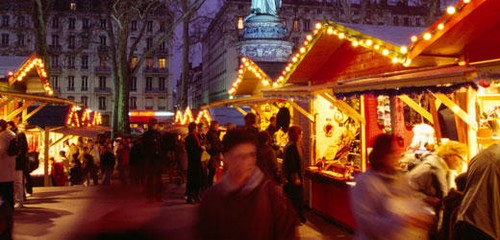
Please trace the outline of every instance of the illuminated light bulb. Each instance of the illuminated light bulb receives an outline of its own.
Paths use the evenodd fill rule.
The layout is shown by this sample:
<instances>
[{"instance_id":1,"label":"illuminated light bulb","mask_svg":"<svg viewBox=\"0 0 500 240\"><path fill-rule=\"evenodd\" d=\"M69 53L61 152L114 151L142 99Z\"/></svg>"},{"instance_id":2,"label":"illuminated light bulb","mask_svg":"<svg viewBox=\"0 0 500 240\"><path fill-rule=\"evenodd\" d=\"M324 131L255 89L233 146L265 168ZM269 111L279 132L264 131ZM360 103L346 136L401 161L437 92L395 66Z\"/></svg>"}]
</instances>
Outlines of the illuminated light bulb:
<instances>
[{"instance_id":1,"label":"illuminated light bulb","mask_svg":"<svg viewBox=\"0 0 500 240\"><path fill-rule=\"evenodd\" d=\"M286 75L288 73L286 71L282 71L282 75Z\"/></svg>"},{"instance_id":2,"label":"illuminated light bulb","mask_svg":"<svg viewBox=\"0 0 500 240\"><path fill-rule=\"evenodd\" d=\"M433 36L429 33L425 33L423 36L424 39L426 40L430 40L432 37Z\"/></svg>"},{"instance_id":3,"label":"illuminated light bulb","mask_svg":"<svg viewBox=\"0 0 500 240\"><path fill-rule=\"evenodd\" d=\"M357 41L353 41L352 44L352 46L357 47L359 44L359 42Z\"/></svg>"},{"instance_id":4,"label":"illuminated light bulb","mask_svg":"<svg viewBox=\"0 0 500 240\"><path fill-rule=\"evenodd\" d=\"M419 39L418 38L416 35L412 35L414 36L411 36L410 40L413 42L415 42Z\"/></svg>"},{"instance_id":5,"label":"illuminated light bulb","mask_svg":"<svg viewBox=\"0 0 500 240\"><path fill-rule=\"evenodd\" d=\"M333 33L333 29L332 28L328 28L327 31L327 32L328 35L332 35Z\"/></svg>"},{"instance_id":6,"label":"illuminated light bulb","mask_svg":"<svg viewBox=\"0 0 500 240\"><path fill-rule=\"evenodd\" d=\"M284 80L284 78L285 77L281 76L278 78L278 82L280 82Z\"/></svg>"},{"instance_id":7,"label":"illuminated light bulb","mask_svg":"<svg viewBox=\"0 0 500 240\"><path fill-rule=\"evenodd\" d=\"M244 66L248 66L247 67L250 65L247 61L246 63L245 61Z\"/></svg>"},{"instance_id":8,"label":"illuminated light bulb","mask_svg":"<svg viewBox=\"0 0 500 240\"><path fill-rule=\"evenodd\" d=\"M404 64L404 66L411 66L409 65L413 62L412 61L411 59L407 59Z\"/></svg>"},{"instance_id":9,"label":"illuminated light bulb","mask_svg":"<svg viewBox=\"0 0 500 240\"><path fill-rule=\"evenodd\" d=\"M287 66L285 69L286 72L288 72L292 69L291 68Z\"/></svg>"},{"instance_id":10,"label":"illuminated light bulb","mask_svg":"<svg viewBox=\"0 0 500 240\"><path fill-rule=\"evenodd\" d=\"M9 71L8 74L8 76L12 76L14 73L11 71Z\"/></svg>"},{"instance_id":11,"label":"illuminated light bulb","mask_svg":"<svg viewBox=\"0 0 500 240\"><path fill-rule=\"evenodd\" d=\"M338 31L336 30L334 30L333 33L334 35L338 35Z\"/></svg>"},{"instance_id":12,"label":"illuminated light bulb","mask_svg":"<svg viewBox=\"0 0 500 240\"><path fill-rule=\"evenodd\" d=\"M39 65L40 68L44 68L44 64L40 62Z\"/></svg>"},{"instance_id":13,"label":"illuminated light bulb","mask_svg":"<svg viewBox=\"0 0 500 240\"><path fill-rule=\"evenodd\" d=\"M242 62L246 62L247 60L244 56L242 59Z\"/></svg>"},{"instance_id":14,"label":"illuminated light bulb","mask_svg":"<svg viewBox=\"0 0 500 240\"><path fill-rule=\"evenodd\" d=\"M341 33L337 36L341 39L344 39L345 38L345 34L343 33Z\"/></svg>"},{"instance_id":15,"label":"illuminated light bulb","mask_svg":"<svg viewBox=\"0 0 500 240\"><path fill-rule=\"evenodd\" d=\"M320 29L322 26L322 24L318 22L319 23L316 23L315 27L316 29Z\"/></svg>"},{"instance_id":16,"label":"illuminated light bulb","mask_svg":"<svg viewBox=\"0 0 500 240\"><path fill-rule=\"evenodd\" d=\"M398 63L398 58L397 57L393 57L392 59L392 63Z\"/></svg>"},{"instance_id":17,"label":"illuminated light bulb","mask_svg":"<svg viewBox=\"0 0 500 240\"><path fill-rule=\"evenodd\" d=\"M274 82L272 86L274 87L278 87L278 83L276 82Z\"/></svg>"},{"instance_id":18,"label":"illuminated light bulb","mask_svg":"<svg viewBox=\"0 0 500 240\"><path fill-rule=\"evenodd\" d=\"M389 54L389 50L387 49L383 49L382 54L386 56L387 55Z\"/></svg>"},{"instance_id":19,"label":"illuminated light bulb","mask_svg":"<svg viewBox=\"0 0 500 240\"><path fill-rule=\"evenodd\" d=\"M306 46L310 43L308 41L304 41L304 45Z\"/></svg>"},{"instance_id":20,"label":"illuminated light bulb","mask_svg":"<svg viewBox=\"0 0 500 240\"><path fill-rule=\"evenodd\" d=\"M298 58L300 57L300 53L298 53L294 56Z\"/></svg>"},{"instance_id":21,"label":"illuminated light bulb","mask_svg":"<svg viewBox=\"0 0 500 240\"><path fill-rule=\"evenodd\" d=\"M306 48L302 47L300 49L301 54L302 52L303 54L306 50Z\"/></svg>"},{"instance_id":22,"label":"illuminated light bulb","mask_svg":"<svg viewBox=\"0 0 500 240\"><path fill-rule=\"evenodd\" d=\"M367 46L371 46L373 43L374 42L370 39L367 39L369 40L365 40L367 41L365 42Z\"/></svg>"},{"instance_id":23,"label":"illuminated light bulb","mask_svg":"<svg viewBox=\"0 0 500 240\"><path fill-rule=\"evenodd\" d=\"M18 81L22 81L22 77L20 76L18 77L17 78Z\"/></svg>"},{"instance_id":24,"label":"illuminated light bulb","mask_svg":"<svg viewBox=\"0 0 500 240\"><path fill-rule=\"evenodd\" d=\"M449 6L446 11L448 11L446 12L450 15L452 15L456 13L456 11L455 7L451 6Z\"/></svg>"},{"instance_id":25,"label":"illuminated light bulb","mask_svg":"<svg viewBox=\"0 0 500 240\"><path fill-rule=\"evenodd\" d=\"M445 24L442 23L438 24L437 28L440 30L443 30L444 29L444 25Z\"/></svg>"},{"instance_id":26,"label":"illuminated light bulb","mask_svg":"<svg viewBox=\"0 0 500 240\"><path fill-rule=\"evenodd\" d=\"M268 86L269 85L269 81L265 80L263 80L261 81L264 86Z\"/></svg>"},{"instance_id":27,"label":"illuminated light bulb","mask_svg":"<svg viewBox=\"0 0 500 240\"><path fill-rule=\"evenodd\" d=\"M293 57L292 60L293 62L297 62L298 60L298 58L297 57Z\"/></svg>"},{"instance_id":28,"label":"illuminated light bulb","mask_svg":"<svg viewBox=\"0 0 500 240\"><path fill-rule=\"evenodd\" d=\"M463 0L463 3L468 4L466 3L470 3L470 0Z\"/></svg>"},{"instance_id":29,"label":"illuminated light bulb","mask_svg":"<svg viewBox=\"0 0 500 240\"><path fill-rule=\"evenodd\" d=\"M292 67L293 65L294 64L290 63L289 62L288 67Z\"/></svg>"},{"instance_id":30,"label":"illuminated light bulb","mask_svg":"<svg viewBox=\"0 0 500 240\"><path fill-rule=\"evenodd\" d=\"M374 49L379 50L380 48L380 46L379 45L375 45L374 48Z\"/></svg>"},{"instance_id":31,"label":"illuminated light bulb","mask_svg":"<svg viewBox=\"0 0 500 240\"><path fill-rule=\"evenodd\" d=\"M238 83L236 82L232 84L233 87L237 87L238 85Z\"/></svg>"},{"instance_id":32,"label":"illuminated light bulb","mask_svg":"<svg viewBox=\"0 0 500 240\"><path fill-rule=\"evenodd\" d=\"M318 32L318 30L314 30L313 34L314 33L315 36Z\"/></svg>"},{"instance_id":33,"label":"illuminated light bulb","mask_svg":"<svg viewBox=\"0 0 500 240\"><path fill-rule=\"evenodd\" d=\"M244 71L241 69L239 70L239 74L243 74Z\"/></svg>"},{"instance_id":34,"label":"illuminated light bulb","mask_svg":"<svg viewBox=\"0 0 500 240\"><path fill-rule=\"evenodd\" d=\"M407 53L408 51L407 47L403 46L400 48L400 52L403 54Z\"/></svg>"},{"instance_id":35,"label":"illuminated light bulb","mask_svg":"<svg viewBox=\"0 0 500 240\"><path fill-rule=\"evenodd\" d=\"M52 96L54 92L51 90L48 92L48 95Z\"/></svg>"},{"instance_id":36,"label":"illuminated light bulb","mask_svg":"<svg viewBox=\"0 0 500 240\"><path fill-rule=\"evenodd\" d=\"M312 40L312 35L307 35L306 38L309 42L310 41Z\"/></svg>"}]
</instances>

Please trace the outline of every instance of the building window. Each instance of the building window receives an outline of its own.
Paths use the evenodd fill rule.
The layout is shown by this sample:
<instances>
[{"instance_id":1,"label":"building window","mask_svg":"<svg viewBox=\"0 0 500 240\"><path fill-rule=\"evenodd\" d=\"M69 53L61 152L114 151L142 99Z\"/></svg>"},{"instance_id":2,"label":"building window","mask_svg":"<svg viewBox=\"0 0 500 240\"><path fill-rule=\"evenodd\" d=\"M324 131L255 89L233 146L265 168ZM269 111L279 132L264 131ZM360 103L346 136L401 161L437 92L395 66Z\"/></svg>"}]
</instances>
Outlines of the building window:
<instances>
[{"instance_id":1,"label":"building window","mask_svg":"<svg viewBox=\"0 0 500 240\"><path fill-rule=\"evenodd\" d=\"M393 25L398 26L399 24L399 19L396 15L393 19Z\"/></svg>"},{"instance_id":2,"label":"building window","mask_svg":"<svg viewBox=\"0 0 500 240\"><path fill-rule=\"evenodd\" d=\"M106 88L106 77L104 76L99 76L99 89L101 90L105 90Z\"/></svg>"},{"instance_id":3,"label":"building window","mask_svg":"<svg viewBox=\"0 0 500 240\"><path fill-rule=\"evenodd\" d=\"M70 35L68 39L68 48L70 49L74 49L76 44L76 37L74 35Z\"/></svg>"},{"instance_id":4,"label":"building window","mask_svg":"<svg viewBox=\"0 0 500 240\"><path fill-rule=\"evenodd\" d=\"M55 16L55 17L52 18L52 28L59 28L59 18Z\"/></svg>"},{"instance_id":5,"label":"building window","mask_svg":"<svg viewBox=\"0 0 500 240\"><path fill-rule=\"evenodd\" d=\"M106 30L107 24L107 23L106 19L100 19L100 27L102 30Z\"/></svg>"},{"instance_id":6,"label":"building window","mask_svg":"<svg viewBox=\"0 0 500 240\"><path fill-rule=\"evenodd\" d=\"M52 45L55 46L59 46L59 35L52 35Z\"/></svg>"},{"instance_id":7,"label":"building window","mask_svg":"<svg viewBox=\"0 0 500 240\"><path fill-rule=\"evenodd\" d=\"M24 27L25 25L25 17L23 16L19 16L18 19L17 24L18 22L18 27Z\"/></svg>"},{"instance_id":8,"label":"building window","mask_svg":"<svg viewBox=\"0 0 500 240\"><path fill-rule=\"evenodd\" d=\"M137 77L131 77L130 80L130 91L137 91Z\"/></svg>"},{"instance_id":9,"label":"building window","mask_svg":"<svg viewBox=\"0 0 500 240\"><path fill-rule=\"evenodd\" d=\"M151 58L147 58L146 61L146 68L148 69L152 69L153 65L153 59Z\"/></svg>"},{"instance_id":10,"label":"building window","mask_svg":"<svg viewBox=\"0 0 500 240\"><path fill-rule=\"evenodd\" d=\"M106 45L107 40L106 36L101 36L99 37L100 41L100 45L102 46L106 46L107 44Z\"/></svg>"},{"instance_id":11,"label":"building window","mask_svg":"<svg viewBox=\"0 0 500 240\"><path fill-rule=\"evenodd\" d=\"M74 2L71 2L70 5L70 10L76 10L77 6L78 5Z\"/></svg>"},{"instance_id":12,"label":"building window","mask_svg":"<svg viewBox=\"0 0 500 240\"><path fill-rule=\"evenodd\" d=\"M51 67L58 67L59 65L59 57L58 55L54 55L52 56L51 57Z\"/></svg>"},{"instance_id":13,"label":"building window","mask_svg":"<svg viewBox=\"0 0 500 240\"><path fill-rule=\"evenodd\" d=\"M298 19L294 19L293 22L293 31L296 32L300 31L299 26L299 21Z\"/></svg>"},{"instance_id":14,"label":"building window","mask_svg":"<svg viewBox=\"0 0 500 240\"><path fill-rule=\"evenodd\" d=\"M81 45L83 49L88 49L89 47L89 40L88 36L82 36L81 40L81 42L82 40Z\"/></svg>"},{"instance_id":15,"label":"building window","mask_svg":"<svg viewBox=\"0 0 500 240\"><path fill-rule=\"evenodd\" d=\"M404 17L404 26L409 26L410 25L409 20L409 18L408 17Z\"/></svg>"},{"instance_id":16,"label":"building window","mask_svg":"<svg viewBox=\"0 0 500 240\"><path fill-rule=\"evenodd\" d=\"M151 21L147 21L147 31L149 32L153 31L153 22Z\"/></svg>"},{"instance_id":17,"label":"building window","mask_svg":"<svg viewBox=\"0 0 500 240\"><path fill-rule=\"evenodd\" d=\"M131 29L132 31L136 31L137 29L137 20L133 20L131 23Z\"/></svg>"},{"instance_id":18,"label":"building window","mask_svg":"<svg viewBox=\"0 0 500 240\"><path fill-rule=\"evenodd\" d=\"M68 56L68 68L70 69L74 69L75 67L75 56L71 55L72 56Z\"/></svg>"},{"instance_id":19,"label":"building window","mask_svg":"<svg viewBox=\"0 0 500 240\"><path fill-rule=\"evenodd\" d=\"M59 79L57 75L52 75L51 78L51 83L54 88L59 88Z\"/></svg>"},{"instance_id":20,"label":"building window","mask_svg":"<svg viewBox=\"0 0 500 240\"><path fill-rule=\"evenodd\" d=\"M81 90L84 91L88 91L88 76L82 76L81 79L82 83L81 81Z\"/></svg>"},{"instance_id":21,"label":"building window","mask_svg":"<svg viewBox=\"0 0 500 240\"><path fill-rule=\"evenodd\" d=\"M149 38L146 38L146 49L148 50L152 47L153 43L153 39L151 37L147 37Z\"/></svg>"},{"instance_id":22,"label":"building window","mask_svg":"<svg viewBox=\"0 0 500 240\"><path fill-rule=\"evenodd\" d=\"M82 63L81 68L84 69L88 69L88 55L82 55L81 60L81 65Z\"/></svg>"},{"instance_id":23,"label":"building window","mask_svg":"<svg viewBox=\"0 0 500 240\"><path fill-rule=\"evenodd\" d=\"M152 90L153 86L152 88L153 84L153 78L151 77L146 77L146 90Z\"/></svg>"},{"instance_id":24,"label":"building window","mask_svg":"<svg viewBox=\"0 0 500 240\"><path fill-rule=\"evenodd\" d=\"M9 16L7 15L3 15L2 18L2 27L8 27L9 25Z\"/></svg>"},{"instance_id":25,"label":"building window","mask_svg":"<svg viewBox=\"0 0 500 240\"><path fill-rule=\"evenodd\" d=\"M310 31L310 19L304 19L303 22L303 31L308 32Z\"/></svg>"},{"instance_id":26,"label":"building window","mask_svg":"<svg viewBox=\"0 0 500 240\"><path fill-rule=\"evenodd\" d=\"M89 19L87 18L83 18L82 21L82 29L88 29L90 24L89 23Z\"/></svg>"},{"instance_id":27,"label":"building window","mask_svg":"<svg viewBox=\"0 0 500 240\"><path fill-rule=\"evenodd\" d=\"M1 44L4 48L5 47L9 45L9 34L2 34L1 37Z\"/></svg>"},{"instance_id":28,"label":"building window","mask_svg":"<svg viewBox=\"0 0 500 240\"><path fill-rule=\"evenodd\" d=\"M166 89L165 80L167 80L163 77L159 77L159 90L163 91L164 90Z\"/></svg>"},{"instance_id":29,"label":"building window","mask_svg":"<svg viewBox=\"0 0 500 240\"><path fill-rule=\"evenodd\" d=\"M137 63L137 57L135 56L133 56L131 60L131 63L130 64L132 68L136 67Z\"/></svg>"},{"instance_id":30,"label":"building window","mask_svg":"<svg viewBox=\"0 0 500 240\"><path fill-rule=\"evenodd\" d=\"M421 18L417 18L415 19L416 21L416 26L421 26Z\"/></svg>"},{"instance_id":31,"label":"building window","mask_svg":"<svg viewBox=\"0 0 500 240\"><path fill-rule=\"evenodd\" d=\"M98 98L99 104L99 110L106 110L106 98L104 97L100 97Z\"/></svg>"},{"instance_id":32,"label":"building window","mask_svg":"<svg viewBox=\"0 0 500 240\"><path fill-rule=\"evenodd\" d=\"M149 97L145 98L145 109L151 110L152 108L153 110L153 98Z\"/></svg>"},{"instance_id":33,"label":"building window","mask_svg":"<svg viewBox=\"0 0 500 240\"><path fill-rule=\"evenodd\" d=\"M88 96L82 96L81 98L81 102L85 108L88 108Z\"/></svg>"},{"instance_id":34,"label":"building window","mask_svg":"<svg viewBox=\"0 0 500 240\"><path fill-rule=\"evenodd\" d=\"M158 61L158 65L159 69L163 69L162 70L166 69L166 59L164 58L159 58Z\"/></svg>"},{"instance_id":35,"label":"building window","mask_svg":"<svg viewBox=\"0 0 500 240\"><path fill-rule=\"evenodd\" d=\"M70 91L74 91L74 76L68 76L68 89L66 90Z\"/></svg>"},{"instance_id":36,"label":"building window","mask_svg":"<svg viewBox=\"0 0 500 240\"><path fill-rule=\"evenodd\" d=\"M322 14L323 13L321 8L318 8L317 10L317 14Z\"/></svg>"},{"instance_id":37,"label":"building window","mask_svg":"<svg viewBox=\"0 0 500 240\"><path fill-rule=\"evenodd\" d=\"M166 98L162 97L159 97L158 100L158 110L166 110Z\"/></svg>"},{"instance_id":38,"label":"building window","mask_svg":"<svg viewBox=\"0 0 500 240\"><path fill-rule=\"evenodd\" d=\"M107 62L106 57L102 56L100 57L99 58L99 66L102 68L106 68L107 66Z\"/></svg>"},{"instance_id":39,"label":"building window","mask_svg":"<svg viewBox=\"0 0 500 240\"><path fill-rule=\"evenodd\" d=\"M238 17L237 28L238 30L242 30L244 28L244 24L243 17L239 16L241 17Z\"/></svg>"},{"instance_id":40,"label":"building window","mask_svg":"<svg viewBox=\"0 0 500 240\"><path fill-rule=\"evenodd\" d=\"M137 97L130 97L129 108L132 109L137 109Z\"/></svg>"},{"instance_id":41,"label":"building window","mask_svg":"<svg viewBox=\"0 0 500 240\"><path fill-rule=\"evenodd\" d=\"M76 19L74 18L69 18L69 24L68 29L75 29L75 27Z\"/></svg>"},{"instance_id":42,"label":"building window","mask_svg":"<svg viewBox=\"0 0 500 240\"><path fill-rule=\"evenodd\" d=\"M23 34L19 34L17 37L17 45L20 47L24 47L25 45L25 36Z\"/></svg>"},{"instance_id":43,"label":"building window","mask_svg":"<svg viewBox=\"0 0 500 240\"><path fill-rule=\"evenodd\" d=\"M299 37L293 37L292 41L293 41L295 47L301 46L300 45L299 43L300 39Z\"/></svg>"},{"instance_id":44,"label":"building window","mask_svg":"<svg viewBox=\"0 0 500 240\"><path fill-rule=\"evenodd\" d=\"M161 32L165 32L166 30L166 23L162 21L162 22L159 23L159 31Z\"/></svg>"},{"instance_id":45,"label":"building window","mask_svg":"<svg viewBox=\"0 0 500 240\"><path fill-rule=\"evenodd\" d=\"M168 53L167 50L166 46L166 42L164 40L159 46L159 51L163 53Z\"/></svg>"}]
</instances>

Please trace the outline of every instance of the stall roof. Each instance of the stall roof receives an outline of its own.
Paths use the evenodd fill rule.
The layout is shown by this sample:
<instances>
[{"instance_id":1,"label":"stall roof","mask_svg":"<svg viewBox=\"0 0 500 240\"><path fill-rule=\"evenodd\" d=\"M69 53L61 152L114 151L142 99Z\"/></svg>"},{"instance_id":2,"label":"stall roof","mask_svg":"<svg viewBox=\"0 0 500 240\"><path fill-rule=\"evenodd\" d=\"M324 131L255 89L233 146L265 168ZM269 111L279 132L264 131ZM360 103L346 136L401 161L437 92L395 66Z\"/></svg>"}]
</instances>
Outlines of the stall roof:
<instances>
[{"instance_id":1,"label":"stall roof","mask_svg":"<svg viewBox=\"0 0 500 240\"><path fill-rule=\"evenodd\" d=\"M348 96L358 95L370 93L376 95L396 95L427 91L438 92L450 92L455 90L464 86L472 85L474 80L477 76L476 68L468 66L453 66L451 67L441 67L415 70L411 70L404 72L385 74L377 76L368 77L337 82L333 88L335 95L340 98Z\"/></svg>"},{"instance_id":2,"label":"stall roof","mask_svg":"<svg viewBox=\"0 0 500 240\"><path fill-rule=\"evenodd\" d=\"M52 130L52 132L59 133L65 135L70 135L84 137L90 138L94 138L98 136L100 134L102 134L111 130L109 127L99 126L94 126L92 127L65 127L59 128Z\"/></svg>"},{"instance_id":3,"label":"stall roof","mask_svg":"<svg viewBox=\"0 0 500 240\"><path fill-rule=\"evenodd\" d=\"M238 75L236 80L233 82L233 87L227 92L233 96L240 95L254 95L258 94L261 89L272 84L271 78L261 69L259 65L254 62L249 58L243 57L238 71Z\"/></svg>"},{"instance_id":4,"label":"stall roof","mask_svg":"<svg viewBox=\"0 0 500 240\"><path fill-rule=\"evenodd\" d=\"M419 33L425 28L394 26L387 26L337 23L330 21L326 21L318 25L314 35L308 36L304 45L294 57L291 64L285 70L282 77L277 80L283 83L312 82L315 84L334 81L340 79L347 79L362 76L403 69L402 63L405 63L405 54L407 50L405 46L410 42L409 35Z\"/></svg>"},{"instance_id":5,"label":"stall roof","mask_svg":"<svg viewBox=\"0 0 500 240\"><path fill-rule=\"evenodd\" d=\"M416 41L409 46L408 58L412 59L417 59L422 57L443 58L453 58L467 62L476 62L500 58L500 47L498 47L498 39L500 39L500 0L474 0L467 3L464 1L460 1L452 8L450 8L450 13L444 15L426 30L419 37L415 37Z\"/></svg>"},{"instance_id":6,"label":"stall roof","mask_svg":"<svg viewBox=\"0 0 500 240\"><path fill-rule=\"evenodd\" d=\"M72 106L68 105L49 105L41 109L28 119L29 126L30 125L38 126L43 128L45 127L66 126L66 118ZM28 107L28 111L33 111L37 106Z\"/></svg>"},{"instance_id":7,"label":"stall roof","mask_svg":"<svg viewBox=\"0 0 500 240\"><path fill-rule=\"evenodd\" d=\"M254 97L241 97L243 98L228 99L215 102L201 107L201 109L205 109L219 107L235 105L236 106L251 106L256 104L260 104L269 102L280 101L286 101L286 99L278 98L274 98Z\"/></svg>"},{"instance_id":8,"label":"stall roof","mask_svg":"<svg viewBox=\"0 0 500 240\"><path fill-rule=\"evenodd\" d=\"M216 107L214 108L210 108L209 111L211 116L213 120L217 120L221 126L225 126L229 123L233 123L239 126L240 126L244 125L244 121L242 113L241 113L237 110L233 108L225 107Z\"/></svg>"}]
</instances>

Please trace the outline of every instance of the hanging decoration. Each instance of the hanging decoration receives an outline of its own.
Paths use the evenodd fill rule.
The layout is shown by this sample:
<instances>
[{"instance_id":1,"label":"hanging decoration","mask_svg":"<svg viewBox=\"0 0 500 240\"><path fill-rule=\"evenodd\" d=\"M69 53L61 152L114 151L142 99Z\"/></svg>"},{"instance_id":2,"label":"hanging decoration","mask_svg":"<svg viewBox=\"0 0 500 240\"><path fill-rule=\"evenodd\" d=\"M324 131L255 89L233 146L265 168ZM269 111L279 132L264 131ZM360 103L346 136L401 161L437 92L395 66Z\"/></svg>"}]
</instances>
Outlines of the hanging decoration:
<instances>
[{"instance_id":1,"label":"hanging decoration","mask_svg":"<svg viewBox=\"0 0 500 240\"><path fill-rule=\"evenodd\" d=\"M102 125L102 114L99 112L94 111L93 114L92 125L95 126Z\"/></svg>"}]
</instances>

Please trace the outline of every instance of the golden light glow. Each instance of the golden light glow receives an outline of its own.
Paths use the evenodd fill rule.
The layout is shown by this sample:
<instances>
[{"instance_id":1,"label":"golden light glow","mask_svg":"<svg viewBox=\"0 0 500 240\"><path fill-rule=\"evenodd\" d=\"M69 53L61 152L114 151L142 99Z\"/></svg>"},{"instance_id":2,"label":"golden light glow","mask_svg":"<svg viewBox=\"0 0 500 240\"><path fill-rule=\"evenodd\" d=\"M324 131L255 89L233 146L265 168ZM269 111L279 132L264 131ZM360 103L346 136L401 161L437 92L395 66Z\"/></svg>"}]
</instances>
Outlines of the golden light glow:
<instances>
[{"instance_id":1,"label":"golden light glow","mask_svg":"<svg viewBox=\"0 0 500 240\"><path fill-rule=\"evenodd\" d=\"M365 42L367 46L371 46L373 43L374 42L370 39L367 39L369 40L365 40L367 41Z\"/></svg>"},{"instance_id":2,"label":"golden light glow","mask_svg":"<svg viewBox=\"0 0 500 240\"><path fill-rule=\"evenodd\" d=\"M343 33L339 33L338 37L341 39L344 39L345 38L345 34Z\"/></svg>"},{"instance_id":3,"label":"golden light glow","mask_svg":"<svg viewBox=\"0 0 500 240\"><path fill-rule=\"evenodd\" d=\"M357 41L353 41L352 44L353 47L357 47L359 44L359 42Z\"/></svg>"},{"instance_id":4,"label":"golden light glow","mask_svg":"<svg viewBox=\"0 0 500 240\"><path fill-rule=\"evenodd\" d=\"M307 35L306 38L309 42L310 41L312 40L312 35Z\"/></svg>"},{"instance_id":5,"label":"golden light glow","mask_svg":"<svg viewBox=\"0 0 500 240\"><path fill-rule=\"evenodd\" d=\"M380 46L379 45L375 45L374 48L375 50L379 50L380 48Z\"/></svg>"},{"instance_id":6,"label":"golden light glow","mask_svg":"<svg viewBox=\"0 0 500 240\"><path fill-rule=\"evenodd\" d=\"M412 37L411 35L411 40L412 42L416 42L418 39L419 38L415 35L413 35Z\"/></svg>"},{"instance_id":7,"label":"golden light glow","mask_svg":"<svg viewBox=\"0 0 500 240\"><path fill-rule=\"evenodd\" d=\"M396 57L392 58L392 63L398 63L398 59L399 58Z\"/></svg>"},{"instance_id":8,"label":"golden light glow","mask_svg":"<svg viewBox=\"0 0 500 240\"><path fill-rule=\"evenodd\" d=\"M387 49L383 49L382 52L382 54L386 56L387 55L389 54L389 50Z\"/></svg>"},{"instance_id":9,"label":"golden light glow","mask_svg":"<svg viewBox=\"0 0 500 240\"><path fill-rule=\"evenodd\" d=\"M403 54L407 53L408 51L407 47L403 46L400 48L400 52Z\"/></svg>"},{"instance_id":10,"label":"golden light glow","mask_svg":"<svg viewBox=\"0 0 500 240\"><path fill-rule=\"evenodd\" d=\"M301 47L299 51L302 53L303 53L307 50L306 49L305 47Z\"/></svg>"},{"instance_id":11,"label":"golden light glow","mask_svg":"<svg viewBox=\"0 0 500 240\"><path fill-rule=\"evenodd\" d=\"M456 13L456 8L453 6L449 6L447 9L447 13L450 15L452 15Z\"/></svg>"},{"instance_id":12,"label":"golden light glow","mask_svg":"<svg viewBox=\"0 0 500 240\"><path fill-rule=\"evenodd\" d=\"M293 57L292 60L293 62L297 62L298 60L298 58L297 57Z\"/></svg>"},{"instance_id":13,"label":"golden light glow","mask_svg":"<svg viewBox=\"0 0 500 240\"><path fill-rule=\"evenodd\" d=\"M470 0L463 0L463 1L465 4L470 3Z\"/></svg>"},{"instance_id":14,"label":"golden light glow","mask_svg":"<svg viewBox=\"0 0 500 240\"><path fill-rule=\"evenodd\" d=\"M332 35L333 33L333 29L332 28L328 28L327 30L327 34Z\"/></svg>"},{"instance_id":15,"label":"golden light glow","mask_svg":"<svg viewBox=\"0 0 500 240\"><path fill-rule=\"evenodd\" d=\"M316 29L320 29L322 26L323 25L319 22L317 23L316 23L315 27Z\"/></svg>"},{"instance_id":16,"label":"golden light glow","mask_svg":"<svg viewBox=\"0 0 500 240\"><path fill-rule=\"evenodd\" d=\"M442 23L438 24L437 28L440 30L443 30L444 29L444 25L445 24Z\"/></svg>"},{"instance_id":17,"label":"golden light glow","mask_svg":"<svg viewBox=\"0 0 500 240\"><path fill-rule=\"evenodd\" d=\"M423 36L424 39L426 40L430 40L432 37L433 36L429 33L425 33Z\"/></svg>"}]
</instances>

